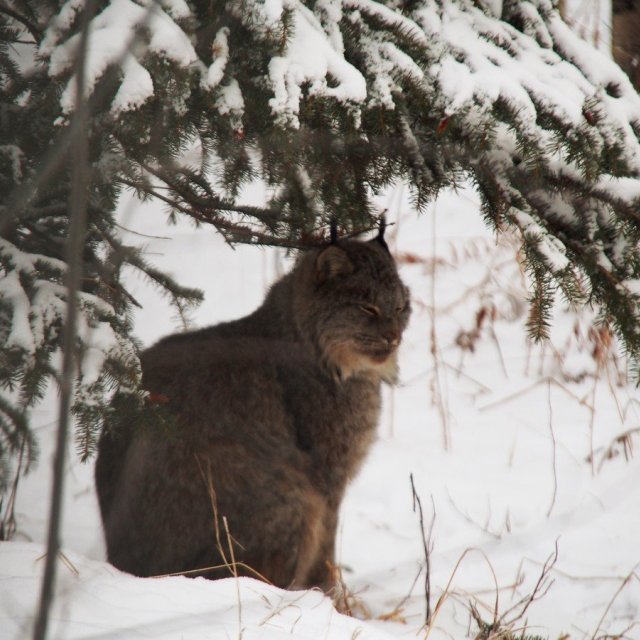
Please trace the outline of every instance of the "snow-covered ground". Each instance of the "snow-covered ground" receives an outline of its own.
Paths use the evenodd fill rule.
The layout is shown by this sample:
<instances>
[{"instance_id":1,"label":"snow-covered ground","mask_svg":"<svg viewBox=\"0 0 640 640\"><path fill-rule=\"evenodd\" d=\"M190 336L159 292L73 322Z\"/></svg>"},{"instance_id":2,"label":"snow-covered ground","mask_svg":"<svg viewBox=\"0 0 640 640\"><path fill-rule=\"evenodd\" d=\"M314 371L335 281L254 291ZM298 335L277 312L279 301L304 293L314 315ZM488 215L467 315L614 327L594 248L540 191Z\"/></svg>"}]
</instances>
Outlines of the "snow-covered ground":
<instances>
[{"instance_id":1,"label":"snow-covered ground","mask_svg":"<svg viewBox=\"0 0 640 640\"><path fill-rule=\"evenodd\" d=\"M210 582L200 578L139 579L119 572L104 562L104 550L90 464L81 464L70 451L59 581L49 629L51 639L99 638L208 639L289 637L324 640L401 637L466 638L479 633L469 606L485 621L546 638L640 638L640 456L633 457L640 426L640 394L624 378L624 363L607 356L607 335L593 329L590 312L570 313L559 303L552 331L552 343L540 348L526 341L526 292L515 243L496 239L484 228L472 191L445 194L420 218L413 216L402 188L381 201L397 224L388 231L404 277L412 289L414 313L401 350L401 385L386 392L378 442L343 504L338 554L354 617L339 614L319 592L284 592L250 579ZM267 287L291 262L278 251L226 246L213 231L182 224L167 230L163 215L151 205L122 205L122 225L157 238L129 234L128 240L146 246L150 260L172 272L182 284L202 287L207 299L192 317L197 326L245 315L259 304ZM50 463L55 423L54 394L33 414L43 450L38 468L20 482L17 500L18 533L14 541L0 544L0 639L28 638L39 595L50 486ZM146 345L180 326L166 303L134 273L128 277L134 296L145 305L137 317L136 330ZM432 626L425 629L425 539L429 547Z\"/></svg>"}]
</instances>

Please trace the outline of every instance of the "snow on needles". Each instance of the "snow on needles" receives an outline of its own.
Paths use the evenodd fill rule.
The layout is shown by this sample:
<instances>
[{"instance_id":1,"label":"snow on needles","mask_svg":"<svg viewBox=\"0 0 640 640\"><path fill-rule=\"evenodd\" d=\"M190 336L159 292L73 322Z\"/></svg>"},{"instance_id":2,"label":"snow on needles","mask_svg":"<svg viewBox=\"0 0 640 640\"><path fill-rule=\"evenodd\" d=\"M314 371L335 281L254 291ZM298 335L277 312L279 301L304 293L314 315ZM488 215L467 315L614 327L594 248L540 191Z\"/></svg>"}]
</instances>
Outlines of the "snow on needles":
<instances>
[{"instance_id":1,"label":"snow on needles","mask_svg":"<svg viewBox=\"0 0 640 640\"><path fill-rule=\"evenodd\" d=\"M399 77L412 76L428 89L439 85L448 116L469 110L489 112L499 99L505 101L531 136L541 133L535 120L542 109L570 127L583 125L585 104L594 99L604 114L598 129L611 140L617 136L624 137L632 165L640 169L640 149L629 121L640 120L640 100L621 71L610 61L576 37L555 14L544 22L535 3L523 3L521 9L525 25L522 32L495 17L502 9L501 1L482 2L483 10L469 0L442 3L426 0L410 15L404 15L372 0L326 0L315 4L313 12L299 0L271 0L259 3L247 0L231 7L239 19L267 36L284 28L285 11L289 17L284 50L270 59L267 80L273 92L269 104L278 124L298 128L301 103L306 94L335 100L346 105L394 107ZM121 70L121 84L111 107L114 113L138 108L155 93L146 57L150 51L183 68L193 67L201 72L201 89L216 92L221 114L241 110L243 98L228 63L231 48L242 44L232 42L228 27L219 28L212 44L213 62L201 61L187 32L175 21L189 18L188 6L181 0L165 0L160 4L142 0L112 0L91 23L87 68L87 90L89 94L109 66L118 65ZM79 43L79 34L64 38L79 7L78 0L68 0L48 30L39 54L50 57L49 73L54 77L72 69ZM361 70L345 59L342 26L346 20L364 27L363 46L368 53ZM419 64L393 35L400 34L437 62L431 65ZM64 113L73 111L75 85L71 77L61 98ZM134 41L141 24L145 26L148 42ZM365 26L370 21L384 25L389 35L379 28L367 33ZM563 59L552 47L556 40L570 62ZM613 98L606 89L615 83L621 95ZM224 104L231 84L233 105Z\"/></svg>"},{"instance_id":2,"label":"snow on needles","mask_svg":"<svg viewBox=\"0 0 640 640\"><path fill-rule=\"evenodd\" d=\"M148 51L161 55L182 66L188 66L198 59L192 44L184 31L154 3L145 8L129 0L114 0L91 22L86 60L86 90L89 95L108 67L118 65L122 73L121 85L111 107L114 112L140 107L153 93L153 83L149 73L135 56L144 56L145 47L141 47L137 35L141 27L145 27L149 34ZM50 55L50 76L57 76L68 70L74 64L81 37L77 33L62 43L59 24L51 25L40 49L40 55ZM65 114L73 111L75 104L75 75L69 81L61 97L61 104Z\"/></svg>"},{"instance_id":3,"label":"snow on needles","mask_svg":"<svg viewBox=\"0 0 640 640\"><path fill-rule=\"evenodd\" d=\"M294 15L293 35L287 44L286 55L273 57L269 65L269 75L275 95L269 102L275 117L280 123L297 127L299 123L297 117L302 96L302 85L309 84L309 94L336 98L342 102L363 103L367 95L366 82L362 74L345 60L341 53L334 49L315 15L300 3L297 3ZM328 75L335 82L336 86L328 86Z\"/></svg>"},{"instance_id":4,"label":"snow on needles","mask_svg":"<svg viewBox=\"0 0 640 640\"><path fill-rule=\"evenodd\" d=\"M197 36L188 25L188 6L181 0L164 0L159 4L146 0L110 0L105 9L92 20L87 63L87 89L89 93L109 66L118 65L122 76L111 109L114 114L137 109L155 93L148 53L167 60L184 99L193 91L210 92L213 115L227 117L231 127L240 131L248 97L242 87L256 84L271 89L267 98L275 126L297 130L301 123L301 106L308 96L332 101L352 115L354 126L359 127L361 111L370 109L395 110L399 97L410 90L444 119L453 118L459 130L495 130L496 119L507 124L495 146L481 161L491 164L497 182L507 185L518 146L528 149L547 170L560 178L571 176L633 206L637 204L640 146L636 133L640 124L640 98L622 71L569 30L547 0L518 3L516 7L521 30L496 17L507 11L499 0L422 1L419 8L405 14L373 0L322 0L309 9L301 0L246 0L230 3L227 10L260 40L268 42L269 57L261 62L259 77L242 77L232 52L248 43L234 40L234 29L219 27L212 42L212 59L200 59L193 46ZM69 0L48 30L39 53L50 58L49 73L54 77L71 70L79 43L79 34L64 38L79 7L78 0ZM538 231L552 270L562 263L563 246L549 239L543 223ZM64 113L74 109L75 82L71 77L61 98ZM554 215L562 215L568 224L579 223L579 214L554 206ZM189 69L200 76L200 83L182 82L178 69ZM594 158L600 157L597 172L586 168L587 145ZM621 170L608 163L607 156L619 152L625 168ZM525 202L523 216L539 218L541 213ZM344 45L349 35L348 49L356 44L363 55L349 57ZM146 24L144 39L135 40L140 24ZM586 145L563 134L572 130ZM174 111L187 108L176 99Z\"/></svg>"},{"instance_id":5,"label":"snow on needles","mask_svg":"<svg viewBox=\"0 0 640 640\"><path fill-rule=\"evenodd\" d=\"M0 238L0 307L4 313L0 317L0 327L6 346L20 350L33 359L52 341L51 334L58 334L53 343L59 346L61 341L60 328L66 317L67 309L67 289L62 283L67 267L64 263L44 255L24 253L7 240ZM103 300L86 292L80 292L79 297L79 309L77 335L82 346L83 356L81 367L81 386L78 391L88 399L93 395L92 386L103 382L105 361L110 358L122 361L129 360L135 352L133 345L119 337L110 321L116 316L113 308ZM49 277L41 277L46 272Z\"/></svg>"}]
</instances>

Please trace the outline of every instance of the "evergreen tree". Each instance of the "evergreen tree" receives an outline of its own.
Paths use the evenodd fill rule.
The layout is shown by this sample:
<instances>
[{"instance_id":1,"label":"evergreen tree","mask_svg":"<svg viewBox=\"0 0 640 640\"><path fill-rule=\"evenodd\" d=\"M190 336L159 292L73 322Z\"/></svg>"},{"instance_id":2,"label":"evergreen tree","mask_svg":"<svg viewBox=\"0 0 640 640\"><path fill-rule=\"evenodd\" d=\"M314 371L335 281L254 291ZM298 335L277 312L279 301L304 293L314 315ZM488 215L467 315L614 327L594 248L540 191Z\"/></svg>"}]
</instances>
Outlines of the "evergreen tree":
<instances>
[{"instance_id":1,"label":"evergreen tree","mask_svg":"<svg viewBox=\"0 0 640 640\"><path fill-rule=\"evenodd\" d=\"M7 459L21 450L29 461L35 447L27 414L55 372L64 292L62 250L67 228L70 185L68 149L75 133L71 118L76 104L74 70L82 12L92 10L87 66L91 175L79 349L94 356L80 372L75 407L82 452L88 456L104 416L120 417L144 405L129 315L135 301L121 284L121 268L128 264L140 269L170 295L179 309L199 298L145 262L138 251L122 245L113 215L117 200L124 187L166 203L172 216L186 215L199 224L213 225L228 241L301 248L322 241L333 219L344 233L364 231L377 223L371 196L400 180L410 184L419 210L443 189L471 179L481 195L485 220L498 231L517 228L533 282L530 328L535 338L545 337L552 297L559 291L571 301L596 304L637 363L640 352L640 98L621 69L573 35L549 0L66 0L6 0L0 7L0 161L1 221L0 260L0 448ZM270 186L271 199L260 207L238 204L243 185L258 177Z\"/></svg>"}]
</instances>

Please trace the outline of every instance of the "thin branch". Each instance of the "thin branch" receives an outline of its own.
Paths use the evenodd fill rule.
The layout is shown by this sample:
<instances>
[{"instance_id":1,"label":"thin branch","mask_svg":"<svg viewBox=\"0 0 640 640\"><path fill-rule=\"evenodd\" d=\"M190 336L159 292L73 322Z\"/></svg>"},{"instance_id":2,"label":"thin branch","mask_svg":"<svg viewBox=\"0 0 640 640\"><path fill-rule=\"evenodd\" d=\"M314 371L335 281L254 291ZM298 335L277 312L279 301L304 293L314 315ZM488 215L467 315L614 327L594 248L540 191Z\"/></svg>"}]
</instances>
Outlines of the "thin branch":
<instances>
[{"instance_id":1,"label":"thin branch","mask_svg":"<svg viewBox=\"0 0 640 640\"><path fill-rule=\"evenodd\" d=\"M551 385L550 381L548 381L548 404L549 426L552 443L552 455L553 487L553 492L551 502L546 514L547 518L549 518L555 505L557 495L558 485L557 460L557 445L554 431L552 418Z\"/></svg>"},{"instance_id":2,"label":"thin branch","mask_svg":"<svg viewBox=\"0 0 640 640\"><path fill-rule=\"evenodd\" d=\"M622 445L626 461L630 459L633 454L632 436L635 434L640 433L640 427L633 427L619 434L613 438L602 454L600 462L597 469L598 473L602 470L604 463L614 455L616 445Z\"/></svg>"},{"instance_id":3,"label":"thin branch","mask_svg":"<svg viewBox=\"0 0 640 640\"><path fill-rule=\"evenodd\" d=\"M406 109L402 106L399 110L399 127L402 140L413 170L415 183L418 185L430 185L434 183L435 179L433 173L427 166L425 162L423 153L410 125Z\"/></svg>"},{"instance_id":4,"label":"thin branch","mask_svg":"<svg viewBox=\"0 0 640 640\"><path fill-rule=\"evenodd\" d=\"M0 540L11 540L16 530L15 507L16 498L19 481L22 471L26 441L26 437L23 434L18 457L18 461L13 481L9 495L8 502L3 519L0 523Z\"/></svg>"},{"instance_id":5,"label":"thin branch","mask_svg":"<svg viewBox=\"0 0 640 640\"><path fill-rule=\"evenodd\" d=\"M299 249L315 247L325 244L324 240L296 240L281 238L271 234L262 232L244 225L233 222L222 217L212 210L197 209L179 202L149 187L145 191L150 195L168 204L177 210L188 215L197 221L214 226L222 235L226 242L231 245L235 243L244 244L270 246L292 249ZM247 215L254 215L246 211L240 211L247 207L231 207L230 211ZM136 184L126 180L119 180L124 184L135 188ZM369 228L356 232L360 234L371 229Z\"/></svg>"},{"instance_id":6,"label":"thin branch","mask_svg":"<svg viewBox=\"0 0 640 640\"><path fill-rule=\"evenodd\" d=\"M133 235L144 238L156 240L171 240L171 236L161 236L153 234L146 234L129 228L122 225L115 221L115 226L124 231Z\"/></svg>"},{"instance_id":7,"label":"thin branch","mask_svg":"<svg viewBox=\"0 0 640 640\"><path fill-rule=\"evenodd\" d=\"M164 574L160 574L149 576L152 579L159 579L168 577L187 576L197 576L221 569L231 570L229 563L222 563L224 564L206 566L190 570L187 570ZM234 567L241 568L252 574L257 579L269 585L274 585L271 581L259 572L248 565L240 561L235 561Z\"/></svg>"},{"instance_id":8,"label":"thin branch","mask_svg":"<svg viewBox=\"0 0 640 640\"><path fill-rule=\"evenodd\" d=\"M87 4L83 19L76 75L76 97L77 105L74 117L78 133L73 143L73 183L71 196L70 233L67 249L68 270L66 275L67 295L67 309L63 337L63 358L60 388L59 414L56 447L53 466L53 477L47 545L47 554L39 607L33 636L34 640L42 640L46 638L50 607L53 601L57 562L60 549L60 530L64 482L64 468L75 372L77 367L77 355L75 344L77 330L78 296L81 284L83 263L82 254L86 231L87 205L89 176L88 169L88 105L85 94L85 73L90 21L96 7L96 0L90 0Z\"/></svg>"},{"instance_id":9,"label":"thin branch","mask_svg":"<svg viewBox=\"0 0 640 640\"><path fill-rule=\"evenodd\" d=\"M438 344L437 331L436 296L436 211L434 206L432 217L432 245L431 250L433 259L430 272L430 348L434 364L434 394L441 420L443 440L443 446L446 452L450 449L451 443L451 437L449 423L449 410L446 399L443 378L440 369L440 352Z\"/></svg>"},{"instance_id":10,"label":"thin branch","mask_svg":"<svg viewBox=\"0 0 640 640\"><path fill-rule=\"evenodd\" d=\"M465 549L458 559L450 576L446 586L443 592L436 603L430 625L426 629L424 640L427 640L434 627L435 620L448 597L453 594L451 588L454 578L463 561L468 554L474 551L480 553L487 563L491 572L494 581L496 598L494 605L494 624L497 624L497 617L499 609L499 590L497 577L489 559L485 552L481 549L476 547L470 547Z\"/></svg>"},{"instance_id":11,"label":"thin branch","mask_svg":"<svg viewBox=\"0 0 640 640\"><path fill-rule=\"evenodd\" d=\"M26 27L35 40L35 44L40 43L42 37L42 33L35 23L34 23L16 11L2 3L0 6L0 12L16 20Z\"/></svg>"},{"instance_id":12,"label":"thin branch","mask_svg":"<svg viewBox=\"0 0 640 640\"><path fill-rule=\"evenodd\" d=\"M640 581L640 577L635 572L640 564L638 562L624 579L619 587L616 591L607 605L602 615L594 632L591 637L591 640L596 640L599 631L606 617L614 602L622 591L628 584L634 578Z\"/></svg>"},{"instance_id":13,"label":"thin branch","mask_svg":"<svg viewBox=\"0 0 640 640\"><path fill-rule=\"evenodd\" d=\"M532 603L545 596L555 581L549 577L550 572L552 571L558 559L559 552L557 539L556 539L554 549L543 565L541 572L533 589L530 594L517 603L503 614L498 621L499 625L512 626L515 622L523 617ZM506 621L508 616L522 605L521 610L508 621Z\"/></svg>"},{"instance_id":14,"label":"thin branch","mask_svg":"<svg viewBox=\"0 0 640 640\"><path fill-rule=\"evenodd\" d=\"M413 501L413 510L415 514L417 505L418 510L421 535L425 560L425 598L426 602L425 619L425 626L429 626L431 622L431 565L430 561L431 547L431 536L433 528L433 524L435 519L435 506L428 536L425 532L424 519L421 500L415 488L413 473L410 473L410 478Z\"/></svg>"},{"instance_id":15,"label":"thin branch","mask_svg":"<svg viewBox=\"0 0 640 640\"><path fill-rule=\"evenodd\" d=\"M188 204L203 210L221 210L230 211L252 217L266 224L287 221L282 215L280 211L248 205L241 205L226 201L212 194L205 198L197 195L185 185L172 177L175 173L183 170L178 167L168 167L171 174L147 163L139 162L140 166L155 177L161 180L173 191L185 200Z\"/></svg>"},{"instance_id":16,"label":"thin branch","mask_svg":"<svg viewBox=\"0 0 640 640\"><path fill-rule=\"evenodd\" d=\"M447 496L450 503L457 513L461 515L468 523L476 527L481 531L492 537L497 540L500 540L502 536L501 535L489 530L488 526L491 516L491 508L489 503L489 514L486 525L483 525L476 521L471 518L466 512L459 508L453 499L447 488Z\"/></svg>"},{"instance_id":17,"label":"thin branch","mask_svg":"<svg viewBox=\"0 0 640 640\"><path fill-rule=\"evenodd\" d=\"M512 401L520 396L525 395L536 388L545 383L550 383L564 391L568 395L579 404L589 409L593 408L586 401L577 397L562 384L552 377L547 376L541 378L535 382L507 396L478 407L478 411L484 411Z\"/></svg>"},{"instance_id":18,"label":"thin branch","mask_svg":"<svg viewBox=\"0 0 640 640\"><path fill-rule=\"evenodd\" d=\"M385 621L393 621L404 620L401 615L405 605L410 599L422 571L422 567L420 564L418 570L414 579L408 592L393 609L389 612L381 614L376 617L376 620Z\"/></svg>"}]
</instances>

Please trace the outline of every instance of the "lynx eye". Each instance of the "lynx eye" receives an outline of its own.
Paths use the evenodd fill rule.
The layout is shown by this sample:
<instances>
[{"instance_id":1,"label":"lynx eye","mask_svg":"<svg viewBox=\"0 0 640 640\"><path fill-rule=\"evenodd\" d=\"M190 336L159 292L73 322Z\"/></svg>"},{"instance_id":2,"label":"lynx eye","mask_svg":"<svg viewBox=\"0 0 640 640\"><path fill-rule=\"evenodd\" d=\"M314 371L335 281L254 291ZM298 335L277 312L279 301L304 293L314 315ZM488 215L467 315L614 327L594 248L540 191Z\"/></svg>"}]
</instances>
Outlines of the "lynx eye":
<instances>
[{"instance_id":1,"label":"lynx eye","mask_svg":"<svg viewBox=\"0 0 640 640\"><path fill-rule=\"evenodd\" d=\"M409 303L407 300L405 303L400 306L396 307L396 309L395 310L397 314L400 314L404 312L408 309Z\"/></svg>"},{"instance_id":2,"label":"lynx eye","mask_svg":"<svg viewBox=\"0 0 640 640\"><path fill-rule=\"evenodd\" d=\"M369 315L374 316L378 316L380 315L380 311L378 307L374 305L368 304L358 304L359 308L364 312Z\"/></svg>"}]
</instances>

